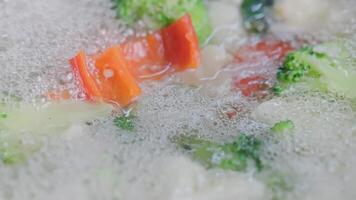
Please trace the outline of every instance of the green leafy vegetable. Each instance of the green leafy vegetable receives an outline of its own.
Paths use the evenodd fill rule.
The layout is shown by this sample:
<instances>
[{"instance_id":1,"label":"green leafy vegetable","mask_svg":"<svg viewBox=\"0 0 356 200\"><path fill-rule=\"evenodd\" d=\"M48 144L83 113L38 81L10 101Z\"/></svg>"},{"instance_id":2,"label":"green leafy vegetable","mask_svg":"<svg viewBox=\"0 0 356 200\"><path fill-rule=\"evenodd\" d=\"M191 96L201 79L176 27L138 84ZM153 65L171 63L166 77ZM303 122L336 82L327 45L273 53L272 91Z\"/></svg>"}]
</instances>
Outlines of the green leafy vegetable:
<instances>
[{"instance_id":1,"label":"green leafy vegetable","mask_svg":"<svg viewBox=\"0 0 356 200\"><path fill-rule=\"evenodd\" d=\"M288 55L283 64L278 70L277 75L278 82L275 88L276 93L282 93L284 90L297 83L302 83L309 88L327 92L333 92L339 95L342 95L349 98L356 98L356 91L355 87L356 83L356 62L349 49L345 41L338 41L336 42L327 43L312 47L307 47L293 52Z\"/></svg>"},{"instance_id":2,"label":"green leafy vegetable","mask_svg":"<svg viewBox=\"0 0 356 200\"><path fill-rule=\"evenodd\" d=\"M130 25L131 25L140 20L145 21L149 28L156 29L167 26L181 17L187 12L191 15L194 26L198 36L201 43L205 41L212 31L208 15L207 9L203 1L204 0L113 0L114 6L116 10L119 18Z\"/></svg>"},{"instance_id":3,"label":"green leafy vegetable","mask_svg":"<svg viewBox=\"0 0 356 200\"><path fill-rule=\"evenodd\" d=\"M6 106L2 105L1 109L7 113L7 117L0 120L0 160L2 160L4 164L19 164L25 161L28 156L36 152L41 148L46 137L60 133L69 128L72 124L84 122L102 117L108 114L111 110L110 106L102 104L93 104L70 101L66 101L37 106L26 104L20 104L16 106Z\"/></svg>"},{"instance_id":4,"label":"green leafy vegetable","mask_svg":"<svg viewBox=\"0 0 356 200\"><path fill-rule=\"evenodd\" d=\"M4 164L9 165L13 165L22 163L26 161L26 157L25 154L21 152L16 150L17 149L9 150L0 149L0 150L2 153L2 160Z\"/></svg>"},{"instance_id":5,"label":"green leafy vegetable","mask_svg":"<svg viewBox=\"0 0 356 200\"><path fill-rule=\"evenodd\" d=\"M281 133L292 130L295 127L293 121L289 120L284 120L286 121L281 121L276 123L271 129L272 132L277 133Z\"/></svg>"},{"instance_id":6,"label":"green leafy vegetable","mask_svg":"<svg viewBox=\"0 0 356 200\"><path fill-rule=\"evenodd\" d=\"M240 8L241 12L244 22L244 26L247 31L255 33L263 33L267 31L268 27L268 23L266 19L267 9L273 5L274 1L272 0L244 0L241 5Z\"/></svg>"},{"instance_id":7,"label":"green leafy vegetable","mask_svg":"<svg viewBox=\"0 0 356 200\"><path fill-rule=\"evenodd\" d=\"M3 112L0 112L0 119L8 118L7 117L7 113Z\"/></svg>"},{"instance_id":8,"label":"green leafy vegetable","mask_svg":"<svg viewBox=\"0 0 356 200\"><path fill-rule=\"evenodd\" d=\"M218 168L237 171L242 171L246 170L249 164L253 164L259 172L263 167L262 163L260 159L261 147L262 143L259 139L252 135L241 134L235 141L231 143L219 144L193 136L189 136L183 135L177 138L173 141L179 146L188 151L192 154L192 158L200 162L209 168Z\"/></svg>"},{"instance_id":9,"label":"green leafy vegetable","mask_svg":"<svg viewBox=\"0 0 356 200\"><path fill-rule=\"evenodd\" d=\"M271 88L271 92L277 96L281 96L284 90L279 83L277 83Z\"/></svg>"},{"instance_id":10,"label":"green leafy vegetable","mask_svg":"<svg viewBox=\"0 0 356 200\"><path fill-rule=\"evenodd\" d=\"M119 116L114 119L114 123L118 128L129 131L133 131L134 129L134 122L135 116L131 115L133 114L129 114L127 115Z\"/></svg>"}]
</instances>

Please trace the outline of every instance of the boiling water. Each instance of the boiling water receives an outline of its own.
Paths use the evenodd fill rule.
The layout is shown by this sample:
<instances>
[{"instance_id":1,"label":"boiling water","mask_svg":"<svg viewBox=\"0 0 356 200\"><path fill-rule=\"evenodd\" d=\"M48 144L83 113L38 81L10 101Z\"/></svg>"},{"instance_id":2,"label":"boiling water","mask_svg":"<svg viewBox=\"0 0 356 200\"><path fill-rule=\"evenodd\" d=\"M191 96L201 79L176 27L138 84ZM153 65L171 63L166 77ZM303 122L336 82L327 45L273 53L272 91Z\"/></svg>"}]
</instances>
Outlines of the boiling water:
<instances>
[{"instance_id":1,"label":"boiling water","mask_svg":"<svg viewBox=\"0 0 356 200\"><path fill-rule=\"evenodd\" d=\"M264 134L277 121L288 119L293 120L297 128L292 135L284 137L279 141L270 145L263 159L270 161L273 167L289 175L294 188L286 194L285 199L356 199L356 169L356 159L354 155L356 151L356 116L355 109L350 101L337 99L334 96L316 93L301 93L278 98L260 100L249 100L229 89L230 82L226 81L219 82L208 92L203 88L192 87L178 83L174 77L161 82L147 83L142 86L144 93L132 110L137 117L135 121L135 132L132 133L117 129L112 122L112 116L90 125L76 124L62 134L46 138L44 146L23 165L13 166L0 165L0 199L8 200L45 200L49 199L104 200L120 199L129 200L143 199L152 200L188 200L273 199L272 194L264 182L251 174L216 170L207 170L187 157L171 143L171 137L180 134L196 134L219 141L227 140L244 132L254 134ZM78 94L67 60L81 49L94 52L122 41L131 31L127 29L116 20L109 1L103 0L57 0L17 1L0 0L0 91L6 103L10 103L17 99L21 99L26 102L39 104L46 101L45 92L63 88L70 88L73 94ZM328 27L330 23L325 23L317 34L306 28L297 33L313 41L317 35L324 40L337 37L345 37L354 42L355 19L352 8L354 3L352 0L331 3L343 17L337 19L337 29ZM234 33L228 37L216 35L212 42L227 44L226 49L231 50L231 46L239 44L247 38L239 26L237 13L233 19ZM216 7L224 8L232 6L231 12L237 11L237 1L230 0ZM227 117L225 113L234 109L238 111L237 117L232 120ZM289 31L283 23L274 29L284 33ZM213 1L208 5L215 5L223 1ZM216 10L211 13L222 13Z\"/></svg>"}]
</instances>

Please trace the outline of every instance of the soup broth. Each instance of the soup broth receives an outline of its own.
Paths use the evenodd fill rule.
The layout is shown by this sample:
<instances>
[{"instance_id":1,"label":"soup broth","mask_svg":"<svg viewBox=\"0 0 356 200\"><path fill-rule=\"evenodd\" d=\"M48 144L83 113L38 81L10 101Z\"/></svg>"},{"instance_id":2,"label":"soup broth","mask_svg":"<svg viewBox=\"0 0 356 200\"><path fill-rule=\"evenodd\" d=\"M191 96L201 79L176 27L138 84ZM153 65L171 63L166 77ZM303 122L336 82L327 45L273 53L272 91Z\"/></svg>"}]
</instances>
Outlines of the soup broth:
<instances>
[{"instance_id":1,"label":"soup broth","mask_svg":"<svg viewBox=\"0 0 356 200\"><path fill-rule=\"evenodd\" d=\"M281 199L300 200L355 199L356 161L356 104L354 99L331 93L307 89L301 85L279 96L273 95L270 91L276 80L275 76L277 69L283 64L283 59L270 60L268 54L245 47L261 44L265 40L273 42L266 47L283 45L280 51L291 51L303 46L338 40L346 41L347 48L355 59L356 51L354 0L335 1L329 0L285 0L275 1L268 34L263 36L249 34L244 30L239 8L240 0L210 0L206 2L213 31L211 35L201 48L201 66L196 70L190 70L170 75L159 81L150 80L140 83L143 93L135 103L125 108L110 108L73 102L53 110L64 112L58 120L69 119L58 127L59 122L45 121L56 124L56 129L43 123L29 132L19 130L19 146L25 146L26 160L20 164L10 165L0 161L0 199L9 200L73 199L80 200L122 200L218 200L247 199L252 200ZM60 0L14 1L0 0L0 91L3 104L29 108L23 112L29 115L23 118L33 124L42 119L39 113L54 105L45 94L49 91L66 90L79 102L85 98L72 73L68 60L81 49L93 54L111 46L126 41L131 37L146 35L144 22L131 28L116 18L108 0ZM193 158L190 152L178 147L175 140L179 135L196 136L220 144L231 142L242 134L263 137L263 149L260 153L260 162L264 163L264 168L260 171L250 162L244 170L227 170L217 167L207 166ZM272 125L285 120L291 120L295 126L292 132L270 135ZM132 115L133 128L125 130L117 126L113 121L120 114ZM253 77L259 88L254 95L240 89L247 77ZM0 142L12 137L0 126ZM277 52L271 56L284 58L286 53ZM85 113L85 121L78 120L81 113ZM241 61L236 61L237 54L243 57ZM351 71L356 72L355 61ZM259 77L263 73L262 86Z\"/></svg>"}]
</instances>

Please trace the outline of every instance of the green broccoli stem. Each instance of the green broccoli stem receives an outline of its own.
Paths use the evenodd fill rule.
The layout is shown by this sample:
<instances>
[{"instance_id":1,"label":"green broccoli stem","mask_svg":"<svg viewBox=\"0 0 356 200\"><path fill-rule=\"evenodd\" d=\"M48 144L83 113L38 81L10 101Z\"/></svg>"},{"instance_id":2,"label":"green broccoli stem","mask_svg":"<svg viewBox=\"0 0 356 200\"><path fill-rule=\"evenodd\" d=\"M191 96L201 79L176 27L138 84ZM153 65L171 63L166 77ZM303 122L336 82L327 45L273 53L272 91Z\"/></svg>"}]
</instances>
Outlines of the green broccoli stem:
<instances>
[{"instance_id":1,"label":"green broccoli stem","mask_svg":"<svg viewBox=\"0 0 356 200\"><path fill-rule=\"evenodd\" d=\"M193 159L198 161L208 168L219 168L227 170L240 171L245 171L251 162L253 163L257 170L257 171L261 171L263 168L263 164L260 158L261 149L262 143L258 138L252 135L241 134L236 140L230 143L219 144L199 138L195 136L188 136L184 135L174 138L173 142L182 148L190 152Z\"/></svg>"}]
</instances>

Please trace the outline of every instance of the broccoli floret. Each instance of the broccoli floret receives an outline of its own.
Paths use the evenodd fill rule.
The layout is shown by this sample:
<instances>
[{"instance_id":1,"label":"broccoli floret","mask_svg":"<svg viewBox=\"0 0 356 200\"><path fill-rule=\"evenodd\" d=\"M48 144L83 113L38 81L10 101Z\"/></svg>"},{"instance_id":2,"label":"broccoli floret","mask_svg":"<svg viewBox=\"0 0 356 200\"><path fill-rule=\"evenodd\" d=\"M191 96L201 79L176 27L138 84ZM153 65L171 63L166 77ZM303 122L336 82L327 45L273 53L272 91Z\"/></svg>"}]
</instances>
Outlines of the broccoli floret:
<instances>
[{"instance_id":1,"label":"broccoli floret","mask_svg":"<svg viewBox=\"0 0 356 200\"><path fill-rule=\"evenodd\" d=\"M193 160L196 160L208 168L219 168L225 170L229 170L242 172L246 172L249 166L254 166L257 172L256 177L264 183L271 192L273 200L277 200L286 199L286 193L293 190L293 184L291 181L289 176L270 166L269 163L262 159L262 155L264 147L267 143L263 142L259 137L253 135L241 134L232 142L230 142L221 144L195 136L180 135L172 140L176 145L189 153Z\"/></svg>"},{"instance_id":2,"label":"broccoli floret","mask_svg":"<svg viewBox=\"0 0 356 200\"><path fill-rule=\"evenodd\" d=\"M185 135L175 138L174 142L179 146L187 150L191 153L193 159L199 161L204 165L209 168L219 168L227 170L241 171L245 171L249 165L249 163L254 163L254 165L258 171L262 170L263 166L260 158L261 148L262 142L256 137L252 135L241 134L234 142L221 144L214 143L207 140L201 139L195 136L185 136Z\"/></svg>"},{"instance_id":3,"label":"broccoli floret","mask_svg":"<svg viewBox=\"0 0 356 200\"><path fill-rule=\"evenodd\" d=\"M149 28L156 29L167 26L182 16L186 13L188 13L191 15L194 26L198 36L201 43L205 41L212 31L208 15L207 9L203 1L204 0L113 0L114 6L117 12L118 17L128 24L131 25L140 20L142 20L146 22Z\"/></svg>"},{"instance_id":4,"label":"broccoli floret","mask_svg":"<svg viewBox=\"0 0 356 200\"><path fill-rule=\"evenodd\" d=\"M114 119L114 123L118 128L129 131L133 131L134 129L134 122L135 116L131 115L133 114L129 114L127 115L119 116Z\"/></svg>"},{"instance_id":5,"label":"broccoli floret","mask_svg":"<svg viewBox=\"0 0 356 200\"><path fill-rule=\"evenodd\" d=\"M276 123L271 129L272 132L277 133L281 133L292 130L295 127L293 121L289 120L284 120L286 121L281 121Z\"/></svg>"},{"instance_id":6,"label":"broccoli floret","mask_svg":"<svg viewBox=\"0 0 356 200\"><path fill-rule=\"evenodd\" d=\"M244 24L245 29L250 32L257 33L263 33L267 31L268 29L268 23L266 19L267 8L272 6L274 2L274 0L244 0L241 5L240 8L241 13L243 18Z\"/></svg>"},{"instance_id":7,"label":"broccoli floret","mask_svg":"<svg viewBox=\"0 0 356 200\"><path fill-rule=\"evenodd\" d=\"M278 82L274 90L277 94L282 92L290 86L299 83L303 83L310 88L319 90L332 92L352 99L356 97L356 91L355 87L356 83L356 79L355 60L352 56L349 49L344 41L339 41L337 42L327 43L316 46L303 48L288 54L283 64L279 69L277 73L277 78Z\"/></svg>"}]
</instances>

